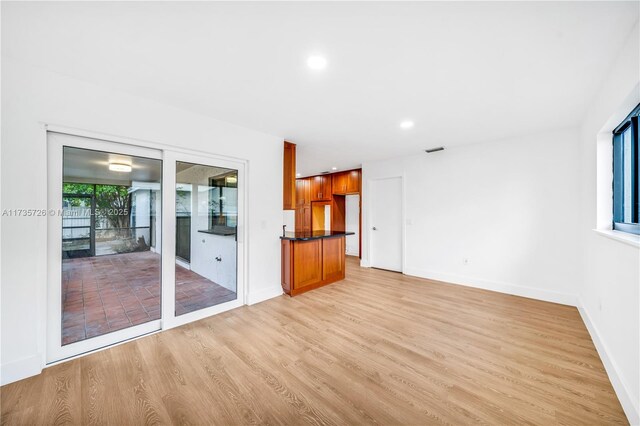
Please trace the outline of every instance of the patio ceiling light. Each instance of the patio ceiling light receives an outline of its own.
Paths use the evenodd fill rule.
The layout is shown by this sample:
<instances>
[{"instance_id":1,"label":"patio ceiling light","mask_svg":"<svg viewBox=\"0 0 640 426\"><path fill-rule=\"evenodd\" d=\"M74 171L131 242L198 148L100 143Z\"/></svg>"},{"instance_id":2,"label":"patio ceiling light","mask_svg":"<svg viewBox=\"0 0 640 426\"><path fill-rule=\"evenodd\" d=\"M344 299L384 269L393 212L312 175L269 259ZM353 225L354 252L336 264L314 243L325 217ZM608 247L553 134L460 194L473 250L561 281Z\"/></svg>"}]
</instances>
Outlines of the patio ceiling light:
<instances>
[{"instance_id":1,"label":"patio ceiling light","mask_svg":"<svg viewBox=\"0 0 640 426\"><path fill-rule=\"evenodd\" d=\"M122 163L109 163L109 169L110 171L121 172L131 172L132 168L131 165Z\"/></svg>"}]
</instances>

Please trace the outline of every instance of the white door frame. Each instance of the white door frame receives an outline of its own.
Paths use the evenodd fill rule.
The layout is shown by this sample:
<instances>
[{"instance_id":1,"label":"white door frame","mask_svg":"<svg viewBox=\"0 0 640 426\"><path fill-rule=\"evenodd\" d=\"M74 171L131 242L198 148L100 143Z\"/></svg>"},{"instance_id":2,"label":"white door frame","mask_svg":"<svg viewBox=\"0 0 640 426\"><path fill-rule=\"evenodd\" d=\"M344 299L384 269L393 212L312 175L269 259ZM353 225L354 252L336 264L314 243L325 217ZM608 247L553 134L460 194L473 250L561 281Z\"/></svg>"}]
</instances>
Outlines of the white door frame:
<instances>
[{"instance_id":1,"label":"white door frame","mask_svg":"<svg viewBox=\"0 0 640 426\"><path fill-rule=\"evenodd\" d=\"M44 140L47 146L47 163L48 167L47 198L48 217L47 222L47 278L44 290L44 312L40 314L42 335L43 367L55 363L118 344L151 333L164 330L216 314L245 304L247 291L247 260L248 249L246 228L247 218L247 161L231 158L144 141L103 134L43 123ZM161 232L162 261L161 272L162 298L161 319L149 322L62 346L61 272L62 248L60 243L62 236L62 216L56 213L62 210L62 187L63 145L143 157L159 159L163 161ZM236 300L175 317L175 161L185 161L200 164L238 169L237 287ZM51 132L80 137L77 141L62 143L48 136Z\"/></svg>"},{"instance_id":2,"label":"white door frame","mask_svg":"<svg viewBox=\"0 0 640 426\"><path fill-rule=\"evenodd\" d=\"M167 188L163 193L162 207L163 215L163 226L162 271L163 282L162 313L162 330L168 329L214 315L221 312L236 308L245 304L246 286L246 243L245 239L246 209L246 174L245 165L242 161L214 158L205 156L165 150L163 158L163 186ZM175 272L176 258L175 254L176 222L176 161L184 162L213 167L221 167L238 170L238 209L237 232L237 255L236 300L227 302L177 316L175 314Z\"/></svg>"}]
</instances>

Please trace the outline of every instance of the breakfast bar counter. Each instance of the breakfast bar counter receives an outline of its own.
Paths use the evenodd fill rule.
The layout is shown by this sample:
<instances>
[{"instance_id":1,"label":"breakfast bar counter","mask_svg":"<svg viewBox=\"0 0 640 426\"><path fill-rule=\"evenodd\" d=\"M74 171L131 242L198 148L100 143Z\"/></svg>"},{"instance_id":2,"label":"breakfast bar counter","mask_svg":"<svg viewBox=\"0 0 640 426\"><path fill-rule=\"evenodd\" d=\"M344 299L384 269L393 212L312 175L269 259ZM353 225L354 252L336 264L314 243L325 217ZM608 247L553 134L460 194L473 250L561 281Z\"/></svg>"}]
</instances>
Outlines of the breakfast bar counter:
<instances>
[{"instance_id":1,"label":"breakfast bar counter","mask_svg":"<svg viewBox=\"0 0 640 426\"><path fill-rule=\"evenodd\" d=\"M312 232L287 232L281 237L282 265L282 288L285 293L292 296L344 279L345 273L345 236L355 234L351 232L318 231Z\"/></svg>"}]
</instances>

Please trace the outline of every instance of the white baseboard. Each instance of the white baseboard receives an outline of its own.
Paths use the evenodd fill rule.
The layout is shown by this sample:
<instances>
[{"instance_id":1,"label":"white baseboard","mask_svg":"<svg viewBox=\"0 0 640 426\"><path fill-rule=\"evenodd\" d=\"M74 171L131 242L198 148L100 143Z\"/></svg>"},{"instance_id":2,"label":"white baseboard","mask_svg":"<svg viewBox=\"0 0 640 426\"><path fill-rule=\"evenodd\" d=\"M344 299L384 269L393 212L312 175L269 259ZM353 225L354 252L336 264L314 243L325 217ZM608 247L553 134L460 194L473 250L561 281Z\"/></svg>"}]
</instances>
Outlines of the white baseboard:
<instances>
[{"instance_id":1,"label":"white baseboard","mask_svg":"<svg viewBox=\"0 0 640 426\"><path fill-rule=\"evenodd\" d=\"M640 409L637 402L631 397L622 379L623 376L619 374L616 365L615 360L610 356L609 352L596 327L581 301L578 309L605 368L616 394L631 425L640 425Z\"/></svg>"},{"instance_id":2,"label":"white baseboard","mask_svg":"<svg viewBox=\"0 0 640 426\"><path fill-rule=\"evenodd\" d=\"M4 385L36 375L40 374L42 370L42 364L43 360L42 356L40 354L32 356L16 361L0 365L0 385L4 386Z\"/></svg>"},{"instance_id":3,"label":"white baseboard","mask_svg":"<svg viewBox=\"0 0 640 426\"><path fill-rule=\"evenodd\" d=\"M279 284L276 288L275 286L248 293L247 296L247 304L252 305L282 295L283 293L282 287Z\"/></svg>"},{"instance_id":4,"label":"white baseboard","mask_svg":"<svg viewBox=\"0 0 640 426\"><path fill-rule=\"evenodd\" d=\"M576 295L565 293L506 283L475 278L461 275L445 273L423 270L415 268L406 268L404 274L417 277L435 280L453 284L460 285L488 290L555 303L573 306L577 306L578 301Z\"/></svg>"}]
</instances>

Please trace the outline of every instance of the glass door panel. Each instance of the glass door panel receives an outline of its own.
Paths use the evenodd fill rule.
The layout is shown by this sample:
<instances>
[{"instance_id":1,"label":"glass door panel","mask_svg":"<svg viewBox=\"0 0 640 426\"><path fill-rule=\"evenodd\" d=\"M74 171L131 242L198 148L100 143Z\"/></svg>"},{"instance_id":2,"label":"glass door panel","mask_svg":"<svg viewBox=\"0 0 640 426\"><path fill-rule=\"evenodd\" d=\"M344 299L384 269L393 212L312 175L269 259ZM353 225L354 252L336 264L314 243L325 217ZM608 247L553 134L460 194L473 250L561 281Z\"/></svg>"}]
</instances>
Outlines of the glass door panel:
<instances>
[{"instance_id":1,"label":"glass door panel","mask_svg":"<svg viewBox=\"0 0 640 426\"><path fill-rule=\"evenodd\" d=\"M61 344L65 346L101 336L159 319L161 315L160 227L156 226L156 213L160 210L162 165L162 160L69 146L63 146L62 215Z\"/></svg>"},{"instance_id":2,"label":"glass door panel","mask_svg":"<svg viewBox=\"0 0 640 426\"><path fill-rule=\"evenodd\" d=\"M237 299L237 258L238 196L238 170L227 168L176 161L176 247L175 270L175 316L181 315L207 308Z\"/></svg>"}]
</instances>

